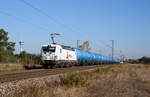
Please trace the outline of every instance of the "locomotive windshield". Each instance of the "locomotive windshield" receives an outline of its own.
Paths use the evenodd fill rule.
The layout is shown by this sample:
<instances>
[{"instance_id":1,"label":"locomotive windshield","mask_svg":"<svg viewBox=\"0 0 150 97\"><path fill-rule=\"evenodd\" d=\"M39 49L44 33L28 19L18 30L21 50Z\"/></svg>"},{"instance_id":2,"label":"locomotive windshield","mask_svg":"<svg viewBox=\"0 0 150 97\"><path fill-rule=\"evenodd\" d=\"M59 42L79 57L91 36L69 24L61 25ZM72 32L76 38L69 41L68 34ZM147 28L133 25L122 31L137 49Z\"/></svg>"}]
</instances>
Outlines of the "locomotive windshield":
<instances>
[{"instance_id":1,"label":"locomotive windshield","mask_svg":"<svg viewBox=\"0 0 150 97\"><path fill-rule=\"evenodd\" d=\"M55 52L56 47L46 46L48 47L42 47L42 50L45 52Z\"/></svg>"}]
</instances>

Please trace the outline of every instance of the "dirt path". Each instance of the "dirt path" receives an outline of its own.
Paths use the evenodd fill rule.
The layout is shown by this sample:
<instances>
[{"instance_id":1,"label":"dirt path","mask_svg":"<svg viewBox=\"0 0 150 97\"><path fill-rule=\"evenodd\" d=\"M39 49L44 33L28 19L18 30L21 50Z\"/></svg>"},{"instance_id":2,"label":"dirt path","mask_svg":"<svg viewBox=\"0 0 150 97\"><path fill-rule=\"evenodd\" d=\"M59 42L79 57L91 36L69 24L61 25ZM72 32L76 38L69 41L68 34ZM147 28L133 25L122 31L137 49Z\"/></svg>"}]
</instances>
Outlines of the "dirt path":
<instances>
[{"instance_id":1,"label":"dirt path","mask_svg":"<svg viewBox=\"0 0 150 97\"><path fill-rule=\"evenodd\" d=\"M110 76L106 75L108 74L108 72L105 76L103 80L105 81L100 83L102 83L99 87L96 94L95 94L91 97L150 97L150 65L149 68L148 68L143 65L139 64L126 64L121 67L121 68L117 70L118 71L110 74L109 74Z\"/></svg>"}]
</instances>

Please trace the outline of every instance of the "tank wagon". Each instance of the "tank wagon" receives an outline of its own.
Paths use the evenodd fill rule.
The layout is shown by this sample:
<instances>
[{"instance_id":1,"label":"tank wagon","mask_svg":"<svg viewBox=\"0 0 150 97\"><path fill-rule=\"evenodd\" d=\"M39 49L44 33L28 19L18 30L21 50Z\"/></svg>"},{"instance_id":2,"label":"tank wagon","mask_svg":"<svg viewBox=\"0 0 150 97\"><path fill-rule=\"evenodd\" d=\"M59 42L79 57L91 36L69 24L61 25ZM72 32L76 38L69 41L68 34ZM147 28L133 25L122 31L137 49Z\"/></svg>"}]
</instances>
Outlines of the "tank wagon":
<instances>
[{"instance_id":1,"label":"tank wagon","mask_svg":"<svg viewBox=\"0 0 150 97\"><path fill-rule=\"evenodd\" d=\"M109 57L98 54L91 52L85 51L80 49L69 47L71 46L66 46L58 44L52 44L48 45L43 45L41 51L41 55L42 65L46 67L46 68L51 67L62 67L66 66L66 67L70 66L79 65L93 65L93 64L95 65L107 63L107 64L112 63L120 63L120 60L116 59L113 59Z\"/></svg>"}]
</instances>

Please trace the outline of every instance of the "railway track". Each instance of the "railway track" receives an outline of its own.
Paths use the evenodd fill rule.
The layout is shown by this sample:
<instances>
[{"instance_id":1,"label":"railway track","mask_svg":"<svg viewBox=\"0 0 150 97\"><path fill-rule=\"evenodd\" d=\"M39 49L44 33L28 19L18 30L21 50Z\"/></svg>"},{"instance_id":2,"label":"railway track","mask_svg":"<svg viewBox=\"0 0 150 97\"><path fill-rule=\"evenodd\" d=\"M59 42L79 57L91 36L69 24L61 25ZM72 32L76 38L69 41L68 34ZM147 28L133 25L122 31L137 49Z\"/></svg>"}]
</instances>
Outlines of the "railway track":
<instances>
[{"instance_id":1,"label":"railway track","mask_svg":"<svg viewBox=\"0 0 150 97\"><path fill-rule=\"evenodd\" d=\"M54 75L64 73L78 71L86 70L91 69L93 69L100 66L79 66L77 67L64 68L50 69L45 69L31 70L27 71L13 72L4 73L0 73L0 83L15 81L20 80L32 78L41 77L49 75Z\"/></svg>"}]
</instances>

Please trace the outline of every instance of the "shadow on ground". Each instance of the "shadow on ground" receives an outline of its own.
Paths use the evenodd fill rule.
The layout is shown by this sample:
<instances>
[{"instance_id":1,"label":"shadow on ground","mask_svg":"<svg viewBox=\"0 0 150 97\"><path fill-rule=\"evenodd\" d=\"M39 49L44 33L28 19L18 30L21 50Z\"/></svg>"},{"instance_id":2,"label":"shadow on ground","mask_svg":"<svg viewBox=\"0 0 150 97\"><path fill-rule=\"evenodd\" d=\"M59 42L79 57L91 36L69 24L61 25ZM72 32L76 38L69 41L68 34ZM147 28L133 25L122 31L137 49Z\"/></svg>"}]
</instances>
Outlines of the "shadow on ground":
<instances>
[{"instance_id":1,"label":"shadow on ground","mask_svg":"<svg viewBox=\"0 0 150 97\"><path fill-rule=\"evenodd\" d=\"M42 66L30 66L24 65L24 67L26 70L37 69L46 69Z\"/></svg>"}]
</instances>

